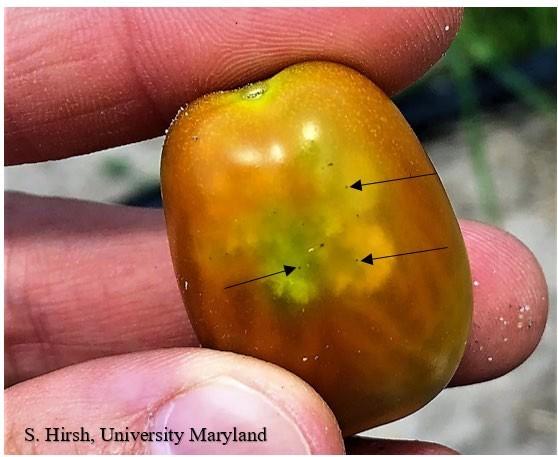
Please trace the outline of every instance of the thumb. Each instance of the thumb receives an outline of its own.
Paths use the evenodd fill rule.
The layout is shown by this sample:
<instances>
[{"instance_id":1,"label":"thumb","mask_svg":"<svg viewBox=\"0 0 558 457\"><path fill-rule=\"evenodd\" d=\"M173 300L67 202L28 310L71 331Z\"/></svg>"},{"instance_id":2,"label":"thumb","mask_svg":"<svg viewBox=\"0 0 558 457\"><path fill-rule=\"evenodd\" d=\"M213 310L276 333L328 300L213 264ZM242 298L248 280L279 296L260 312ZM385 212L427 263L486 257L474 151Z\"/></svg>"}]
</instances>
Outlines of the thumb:
<instances>
[{"instance_id":1,"label":"thumb","mask_svg":"<svg viewBox=\"0 0 558 457\"><path fill-rule=\"evenodd\" d=\"M5 451L12 454L25 453L72 454L87 453L106 454L152 453L195 454L301 454L305 453L338 454L344 451L341 434L333 415L322 399L304 382L292 374L271 364L235 354L202 349L168 349L103 358L65 368L13 386L5 391Z\"/></svg>"}]
</instances>

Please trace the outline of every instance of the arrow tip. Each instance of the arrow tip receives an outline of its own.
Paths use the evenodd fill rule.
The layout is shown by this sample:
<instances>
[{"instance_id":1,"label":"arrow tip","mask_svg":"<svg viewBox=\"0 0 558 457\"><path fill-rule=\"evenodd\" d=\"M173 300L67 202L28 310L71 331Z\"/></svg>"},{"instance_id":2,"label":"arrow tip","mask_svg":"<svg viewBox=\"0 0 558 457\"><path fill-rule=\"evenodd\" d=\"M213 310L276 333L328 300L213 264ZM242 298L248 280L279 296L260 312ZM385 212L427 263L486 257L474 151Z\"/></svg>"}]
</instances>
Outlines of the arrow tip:
<instances>
[{"instance_id":1,"label":"arrow tip","mask_svg":"<svg viewBox=\"0 0 558 457\"><path fill-rule=\"evenodd\" d=\"M360 261L365 263L373 266L373 257L371 253L364 258Z\"/></svg>"},{"instance_id":2,"label":"arrow tip","mask_svg":"<svg viewBox=\"0 0 558 457\"><path fill-rule=\"evenodd\" d=\"M357 190L362 191L362 184L360 178L359 180L352 184L350 187Z\"/></svg>"},{"instance_id":3,"label":"arrow tip","mask_svg":"<svg viewBox=\"0 0 558 457\"><path fill-rule=\"evenodd\" d=\"M284 267L284 271L286 276L288 276L297 268L292 266L287 265L283 265Z\"/></svg>"}]
</instances>

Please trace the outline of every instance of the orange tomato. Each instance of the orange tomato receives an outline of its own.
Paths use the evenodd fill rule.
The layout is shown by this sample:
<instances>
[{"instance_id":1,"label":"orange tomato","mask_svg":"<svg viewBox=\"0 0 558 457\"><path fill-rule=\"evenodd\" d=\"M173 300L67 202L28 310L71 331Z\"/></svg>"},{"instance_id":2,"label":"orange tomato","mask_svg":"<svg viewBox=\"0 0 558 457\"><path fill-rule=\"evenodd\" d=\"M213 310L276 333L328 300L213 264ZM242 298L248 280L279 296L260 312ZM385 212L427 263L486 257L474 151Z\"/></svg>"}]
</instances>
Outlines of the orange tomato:
<instances>
[{"instance_id":1,"label":"orange tomato","mask_svg":"<svg viewBox=\"0 0 558 457\"><path fill-rule=\"evenodd\" d=\"M161 170L163 200L172 257L181 293L192 323L203 346L250 355L279 365L305 379L329 404L346 436L402 417L425 405L449 382L463 354L471 318L471 282L467 257L459 227L439 178L414 133L390 99L368 79L346 66L323 62L310 62L291 66L270 79L228 92L218 92L202 97L180 112L170 127L164 146Z\"/></svg>"}]
</instances>

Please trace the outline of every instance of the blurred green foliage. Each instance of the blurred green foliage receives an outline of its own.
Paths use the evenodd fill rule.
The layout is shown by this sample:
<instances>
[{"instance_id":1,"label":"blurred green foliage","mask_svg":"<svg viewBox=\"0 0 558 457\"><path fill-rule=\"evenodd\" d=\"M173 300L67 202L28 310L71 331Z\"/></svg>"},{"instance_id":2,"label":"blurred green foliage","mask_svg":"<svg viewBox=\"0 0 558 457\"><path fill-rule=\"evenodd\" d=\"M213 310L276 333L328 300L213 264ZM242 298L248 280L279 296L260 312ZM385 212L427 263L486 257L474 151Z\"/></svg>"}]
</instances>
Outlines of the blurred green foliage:
<instances>
[{"instance_id":1,"label":"blurred green foliage","mask_svg":"<svg viewBox=\"0 0 558 457\"><path fill-rule=\"evenodd\" d=\"M531 83L525 75L515 69L512 65L526 55L543 48L556 47L556 8L536 8L473 8L465 10L462 27L457 37L442 63L442 71L448 71L455 76L455 65L467 66L471 72L476 69L481 69L491 74L527 105L539 111L554 114L556 106L554 97L547 94L540 88Z\"/></svg>"},{"instance_id":2,"label":"blurred green foliage","mask_svg":"<svg viewBox=\"0 0 558 457\"><path fill-rule=\"evenodd\" d=\"M474 82L474 71L481 70L490 74L509 90L521 101L532 109L550 116L556 116L556 99L554 93L550 94L533 84L525 75L514 68L513 64L525 56L542 48L556 47L556 8L520 7L522 8L469 8L465 10L462 26L460 32L444 58L431 72L430 77L447 76L455 82L460 101L462 122L469 146L471 161L477 184L480 202L484 218L492 222L499 222L500 214L497 194L486 155L483 124L480 118L481 110Z\"/></svg>"},{"instance_id":3,"label":"blurred green foliage","mask_svg":"<svg viewBox=\"0 0 558 457\"><path fill-rule=\"evenodd\" d=\"M469 8L465 10L462 27L449 53L453 52L454 46L474 64L484 66L491 66L502 63L509 63L539 48L556 46L556 8L515 7L517 8Z\"/></svg>"}]
</instances>

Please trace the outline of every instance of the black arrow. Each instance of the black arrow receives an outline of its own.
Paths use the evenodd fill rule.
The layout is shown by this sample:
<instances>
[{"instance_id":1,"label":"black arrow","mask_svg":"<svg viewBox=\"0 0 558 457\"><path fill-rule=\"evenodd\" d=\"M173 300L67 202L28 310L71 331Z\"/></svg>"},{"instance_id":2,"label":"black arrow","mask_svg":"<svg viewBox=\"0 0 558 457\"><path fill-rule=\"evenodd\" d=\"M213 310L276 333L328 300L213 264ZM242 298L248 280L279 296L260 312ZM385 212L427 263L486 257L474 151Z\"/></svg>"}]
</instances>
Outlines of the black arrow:
<instances>
[{"instance_id":1,"label":"black arrow","mask_svg":"<svg viewBox=\"0 0 558 457\"><path fill-rule=\"evenodd\" d=\"M418 178L427 176L431 176L436 175L436 171L431 173L403 177L391 179L379 181L370 182L366 183L362 183L360 179L351 185L350 187L357 190L362 191L362 187L371 185L391 182L405 180Z\"/></svg>"},{"instance_id":2,"label":"black arrow","mask_svg":"<svg viewBox=\"0 0 558 457\"><path fill-rule=\"evenodd\" d=\"M373 257L372 254L369 254L360 261L373 266L375 260L376 261L382 259L395 257L422 253L440 250L449 249L445 245L444 247L440 247L428 249L401 253L389 255L377 257Z\"/></svg>"},{"instance_id":3,"label":"black arrow","mask_svg":"<svg viewBox=\"0 0 558 457\"><path fill-rule=\"evenodd\" d=\"M372 254L370 254L361 260L361 261L368 264L373 265L374 261Z\"/></svg>"},{"instance_id":4,"label":"black arrow","mask_svg":"<svg viewBox=\"0 0 558 457\"><path fill-rule=\"evenodd\" d=\"M262 279L279 274L284 273L285 273L285 276L288 276L297 268L292 266L287 265L283 265L284 269L280 271L259 277L241 282L239 283L227 286L223 289L228 289L234 287L242 285Z\"/></svg>"}]
</instances>

